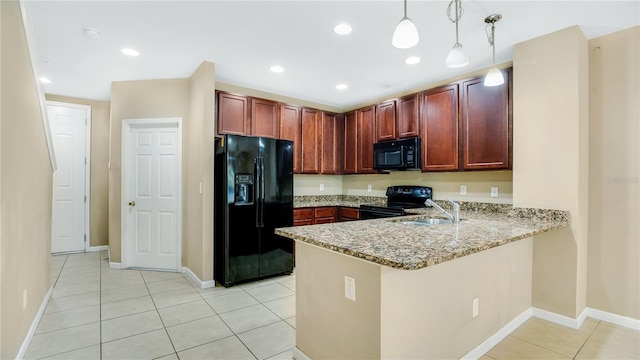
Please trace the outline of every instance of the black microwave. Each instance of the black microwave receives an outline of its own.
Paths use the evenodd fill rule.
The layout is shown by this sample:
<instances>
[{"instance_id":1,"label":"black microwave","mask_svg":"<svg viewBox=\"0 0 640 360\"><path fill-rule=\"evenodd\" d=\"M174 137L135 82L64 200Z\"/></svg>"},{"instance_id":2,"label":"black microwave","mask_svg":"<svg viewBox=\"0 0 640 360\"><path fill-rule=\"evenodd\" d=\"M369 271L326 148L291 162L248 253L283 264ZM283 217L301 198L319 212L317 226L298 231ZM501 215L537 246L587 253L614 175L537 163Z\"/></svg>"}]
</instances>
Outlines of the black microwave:
<instances>
[{"instance_id":1,"label":"black microwave","mask_svg":"<svg viewBox=\"0 0 640 360\"><path fill-rule=\"evenodd\" d=\"M405 139L387 141L375 143L373 147L374 163L374 169L379 170L417 170L421 169L421 139L417 137Z\"/></svg>"}]
</instances>

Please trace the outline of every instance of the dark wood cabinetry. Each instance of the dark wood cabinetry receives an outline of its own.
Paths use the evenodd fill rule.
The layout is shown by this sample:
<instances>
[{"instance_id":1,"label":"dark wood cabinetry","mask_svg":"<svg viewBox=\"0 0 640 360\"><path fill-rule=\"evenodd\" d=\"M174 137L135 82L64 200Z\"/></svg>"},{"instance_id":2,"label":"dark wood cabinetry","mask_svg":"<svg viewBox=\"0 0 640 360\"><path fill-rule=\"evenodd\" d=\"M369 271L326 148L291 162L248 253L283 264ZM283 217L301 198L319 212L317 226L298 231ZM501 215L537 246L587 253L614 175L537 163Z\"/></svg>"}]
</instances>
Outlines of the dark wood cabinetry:
<instances>
[{"instance_id":1,"label":"dark wood cabinetry","mask_svg":"<svg viewBox=\"0 0 640 360\"><path fill-rule=\"evenodd\" d=\"M294 226L313 225L315 216L315 208L297 208L293 210L294 223L293 224Z\"/></svg>"},{"instance_id":2,"label":"dark wood cabinetry","mask_svg":"<svg viewBox=\"0 0 640 360\"><path fill-rule=\"evenodd\" d=\"M278 102L255 98L251 98L251 129L250 134L253 136L273 138L278 138Z\"/></svg>"},{"instance_id":3,"label":"dark wood cabinetry","mask_svg":"<svg viewBox=\"0 0 640 360\"><path fill-rule=\"evenodd\" d=\"M422 95L421 135L422 139L422 171L454 171L458 170L458 160L459 156L458 147L458 85L454 84L425 91Z\"/></svg>"},{"instance_id":4,"label":"dark wood cabinetry","mask_svg":"<svg viewBox=\"0 0 640 360\"><path fill-rule=\"evenodd\" d=\"M343 142L342 133L341 118L336 114L326 112L322 112L321 117L321 129L319 142L321 142L321 160L320 173L325 174L332 174L334 175L342 173L341 169L342 167L341 147Z\"/></svg>"},{"instance_id":5,"label":"dark wood cabinetry","mask_svg":"<svg viewBox=\"0 0 640 360\"><path fill-rule=\"evenodd\" d=\"M356 208L329 206L325 206L321 207L299 208L294 209L294 226L300 226L307 225L331 223L343 221L349 221L358 220L359 216L359 210Z\"/></svg>"},{"instance_id":6,"label":"dark wood cabinetry","mask_svg":"<svg viewBox=\"0 0 640 360\"><path fill-rule=\"evenodd\" d=\"M296 106L285 104L280 104L279 129L279 137L277 138L294 141L294 173L299 174L301 171L301 124L301 108Z\"/></svg>"},{"instance_id":7,"label":"dark wood cabinetry","mask_svg":"<svg viewBox=\"0 0 640 360\"><path fill-rule=\"evenodd\" d=\"M349 221L358 220L359 218L359 211L357 208L341 207L339 209L339 213L338 215L339 221Z\"/></svg>"},{"instance_id":8,"label":"dark wood cabinetry","mask_svg":"<svg viewBox=\"0 0 640 360\"><path fill-rule=\"evenodd\" d=\"M373 173L377 172L373 168L373 146L375 139L375 106L372 106L357 110L357 154L356 173Z\"/></svg>"},{"instance_id":9,"label":"dark wood cabinetry","mask_svg":"<svg viewBox=\"0 0 640 360\"><path fill-rule=\"evenodd\" d=\"M419 128L420 98L418 93L413 95L406 96L397 100L396 104L397 110L397 132L398 138L407 138L419 136Z\"/></svg>"},{"instance_id":10,"label":"dark wood cabinetry","mask_svg":"<svg viewBox=\"0 0 640 360\"><path fill-rule=\"evenodd\" d=\"M353 174L357 173L357 163L358 159L357 146L357 139L358 135L357 128L357 111L348 112L344 117L344 126L343 169L344 174Z\"/></svg>"},{"instance_id":11,"label":"dark wood cabinetry","mask_svg":"<svg viewBox=\"0 0 640 360\"><path fill-rule=\"evenodd\" d=\"M376 140L381 141L392 140L396 139L396 106L395 99L378 104L376 107L376 119L375 123L376 131Z\"/></svg>"},{"instance_id":12,"label":"dark wood cabinetry","mask_svg":"<svg viewBox=\"0 0 640 360\"><path fill-rule=\"evenodd\" d=\"M461 104L460 109L461 119L462 157L462 170L482 170L507 169L511 167L511 150L512 144L511 133L511 70L502 70L505 77L505 83L499 86L487 87L483 85L483 76L461 82Z\"/></svg>"},{"instance_id":13,"label":"dark wood cabinetry","mask_svg":"<svg viewBox=\"0 0 640 360\"><path fill-rule=\"evenodd\" d=\"M301 154L301 173L310 174L316 174L320 172L320 148L321 144L319 140L321 139L321 111L316 109L307 108L303 108L301 116Z\"/></svg>"},{"instance_id":14,"label":"dark wood cabinetry","mask_svg":"<svg viewBox=\"0 0 640 360\"><path fill-rule=\"evenodd\" d=\"M335 223L336 219L336 207L320 207L315 209L315 211L314 224Z\"/></svg>"},{"instance_id":15,"label":"dark wood cabinetry","mask_svg":"<svg viewBox=\"0 0 640 360\"><path fill-rule=\"evenodd\" d=\"M218 134L226 134L247 135L250 131L250 114L249 110L250 106L249 97L240 95L222 92L218 92L218 101L216 101L218 118Z\"/></svg>"}]
</instances>

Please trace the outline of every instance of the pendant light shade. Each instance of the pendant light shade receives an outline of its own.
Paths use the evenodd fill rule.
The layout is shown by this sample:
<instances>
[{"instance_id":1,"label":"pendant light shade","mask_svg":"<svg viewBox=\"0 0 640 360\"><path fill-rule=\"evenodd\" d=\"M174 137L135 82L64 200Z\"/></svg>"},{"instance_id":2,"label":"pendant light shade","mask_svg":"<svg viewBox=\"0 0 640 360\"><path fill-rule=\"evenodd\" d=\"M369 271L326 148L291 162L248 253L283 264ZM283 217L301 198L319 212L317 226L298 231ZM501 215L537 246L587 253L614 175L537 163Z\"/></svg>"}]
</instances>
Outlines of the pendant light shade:
<instances>
[{"instance_id":1,"label":"pendant light shade","mask_svg":"<svg viewBox=\"0 0 640 360\"><path fill-rule=\"evenodd\" d=\"M463 11L461 4L461 0L451 0L451 1L447 10L448 16L451 21L455 23L456 29L456 42L450 51L447 57L446 62L446 66L450 68L457 68L466 66L469 62L469 58L459 41L458 21L459 21L462 15ZM455 2L455 14L452 18L452 6Z\"/></svg>"},{"instance_id":2,"label":"pendant light shade","mask_svg":"<svg viewBox=\"0 0 640 360\"><path fill-rule=\"evenodd\" d=\"M466 66L469 62L469 58L465 51L460 43L456 43L450 51L447 57L446 62L446 66L450 68L457 68Z\"/></svg>"},{"instance_id":3,"label":"pendant light shade","mask_svg":"<svg viewBox=\"0 0 640 360\"><path fill-rule=\"evenodd\" d=\"M407 0L404 0L404 16L396 27L393 34L392 43L393 46L400 49L405 49L410 48L416 45L419 41L419 35L417 29L413 23L410 18L407 17Z\"/></svg>"},{"instance_id":4,"label":"pendant light shade","mask_svg":"<svg viewBox=\"0 0 640 360\"><path fill-rule=\"evenodd\" d=\"M495 23L499 21L503 17L499 14L494 14L489 16L485 19L485 23L489 24L486 29L489 42L492 48L493 56L493 60L492 62L493 66L487 74L483 82L484 86L498 86L504 84L504 77L502 73L495 65Z\"/></svg>"},{"instance_id":5,"label":"pendant light shade","mask_svg":"<svg viewBox=\"0 0 640 360\"><path fill-rule=\"evenodd\" d=\"M484 86L498 86L504 84L504 77L502 73L497 67L492 67L485 77L484 82Z\"/></svg>"}]
</instances>

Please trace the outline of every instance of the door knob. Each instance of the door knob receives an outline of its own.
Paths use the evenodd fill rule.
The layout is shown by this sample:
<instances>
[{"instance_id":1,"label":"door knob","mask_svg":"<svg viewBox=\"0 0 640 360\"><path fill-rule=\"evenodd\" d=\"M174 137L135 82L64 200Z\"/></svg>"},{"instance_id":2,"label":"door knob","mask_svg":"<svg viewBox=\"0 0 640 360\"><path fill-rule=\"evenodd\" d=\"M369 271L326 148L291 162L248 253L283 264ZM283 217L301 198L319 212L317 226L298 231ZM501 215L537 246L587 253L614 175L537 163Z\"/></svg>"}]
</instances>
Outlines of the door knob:
<instances>
[{"instance_id":1,"label":"door knob","mask_svg":"<svg viewBox=\"0 0 640 360\"><path fill-rule=\"evenodd\" d=\"M130 203L129 201L129 206L135 206L136 205L135 201L131 201Z\"/></svg>"}]
</instances>

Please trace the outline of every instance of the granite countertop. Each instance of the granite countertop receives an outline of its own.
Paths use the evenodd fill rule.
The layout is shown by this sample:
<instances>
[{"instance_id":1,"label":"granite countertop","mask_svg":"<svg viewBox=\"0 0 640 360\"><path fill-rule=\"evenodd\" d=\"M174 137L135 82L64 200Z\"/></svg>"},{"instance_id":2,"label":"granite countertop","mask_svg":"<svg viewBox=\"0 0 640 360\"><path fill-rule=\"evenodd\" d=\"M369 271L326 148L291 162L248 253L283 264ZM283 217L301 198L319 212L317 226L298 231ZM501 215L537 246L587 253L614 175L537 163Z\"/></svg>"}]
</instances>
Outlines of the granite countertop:
<instances>
[{"instance_id":1,"label":"granite countertop","mask_svg":"<svg viewBox=\"0 0 640 360\"><path fill-rule=\"evenodd\" d=\"M325 206L337 206L358 208L362 204L386 204L386 197L366 196L335 195L308 195L306 196L294 196L294 208L322 207Z\"/></svg>"},{"instance_id":2,"label":"granite countertop","mask_svg":"<svg viewBox=\"0 0 640 360\"><path fill-rule=\"evenodd\" d=\"M403 221L443 216L436 209L430 208L414 210L415 215L401 217L282 228L276 229L276 234L382 265L398 269L413 270L434 265L523 239L545 232L564 227L569 224L567 211L511 208L507 211L465 211L463 206L460 224L447 224L428 226L414 226L402 224Z\"/></svg>"}]
</instances>

